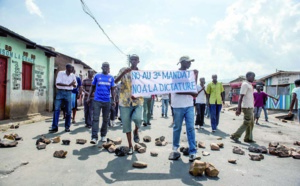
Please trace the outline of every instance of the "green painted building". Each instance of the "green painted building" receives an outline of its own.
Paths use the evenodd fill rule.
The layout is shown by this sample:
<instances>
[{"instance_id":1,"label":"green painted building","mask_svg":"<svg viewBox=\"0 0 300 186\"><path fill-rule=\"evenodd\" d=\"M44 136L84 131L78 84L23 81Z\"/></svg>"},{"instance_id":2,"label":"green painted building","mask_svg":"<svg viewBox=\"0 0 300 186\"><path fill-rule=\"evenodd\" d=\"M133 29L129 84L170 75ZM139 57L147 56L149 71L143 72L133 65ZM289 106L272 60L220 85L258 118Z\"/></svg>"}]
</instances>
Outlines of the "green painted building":
<instances>
[{"instance_id":1,"label":"green painted building","mask_svg":"<svg viewBox=\"0 0 300 186\"><path fill-rule=\"evenodd\" d=\"M54 64L56 53L47 47L43 47L16 33L0 25L0 120L17 118L36 114L47 111L52 111L53 104Z\"/></svg>"}]
</instances>

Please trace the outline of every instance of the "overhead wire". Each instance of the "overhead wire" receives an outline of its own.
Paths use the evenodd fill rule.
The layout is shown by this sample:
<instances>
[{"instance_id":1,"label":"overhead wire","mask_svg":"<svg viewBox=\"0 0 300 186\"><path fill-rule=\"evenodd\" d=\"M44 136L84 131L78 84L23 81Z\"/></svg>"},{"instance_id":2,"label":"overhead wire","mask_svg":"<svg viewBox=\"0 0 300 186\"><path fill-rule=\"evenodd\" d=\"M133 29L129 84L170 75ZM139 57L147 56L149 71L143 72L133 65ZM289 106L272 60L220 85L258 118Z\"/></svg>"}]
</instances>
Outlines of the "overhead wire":
<instances>
[{"instance_id":1,"label":"overhead wire","mask_svg":"<svg viewBox=\"0 0 300 186\"><path fill-rule=\"evenodd\" d=\"M107 38L114 46L119 52L127 56L128 55L124 53L112 40L106 33L99 23L98 22L97 20L86 4L84 1L85 0L80 0L82 5L83 11L93 19L96 23L103 33Z\"/></svg>"}]
</instances>

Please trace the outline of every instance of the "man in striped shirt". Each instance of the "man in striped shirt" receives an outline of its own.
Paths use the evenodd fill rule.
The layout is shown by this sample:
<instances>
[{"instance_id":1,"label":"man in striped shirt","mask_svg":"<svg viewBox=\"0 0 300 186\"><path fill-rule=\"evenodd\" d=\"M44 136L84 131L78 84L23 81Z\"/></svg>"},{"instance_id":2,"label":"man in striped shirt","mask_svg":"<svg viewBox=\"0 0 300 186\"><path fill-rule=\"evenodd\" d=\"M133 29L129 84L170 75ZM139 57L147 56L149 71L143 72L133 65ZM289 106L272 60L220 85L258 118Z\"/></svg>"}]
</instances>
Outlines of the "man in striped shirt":
<instances>
[{"instance_id":1,"label":"man in striped shirt","mask_svg":"<svg viewBox=\"0 0 300 186\"><path fill-rule=\"evenodd\" d=\"M88 73L88 78L84 79L82 84L82 88L84 93L84 111L85 123L86 125L84 126L90 129L92 127L93 111L93 106L94 92L90 97L90 103L88 106L87 101L89 94L89 92L91 88L94 74L94 72L93 70L89 70Z\"/></svg>"}]
</instances>

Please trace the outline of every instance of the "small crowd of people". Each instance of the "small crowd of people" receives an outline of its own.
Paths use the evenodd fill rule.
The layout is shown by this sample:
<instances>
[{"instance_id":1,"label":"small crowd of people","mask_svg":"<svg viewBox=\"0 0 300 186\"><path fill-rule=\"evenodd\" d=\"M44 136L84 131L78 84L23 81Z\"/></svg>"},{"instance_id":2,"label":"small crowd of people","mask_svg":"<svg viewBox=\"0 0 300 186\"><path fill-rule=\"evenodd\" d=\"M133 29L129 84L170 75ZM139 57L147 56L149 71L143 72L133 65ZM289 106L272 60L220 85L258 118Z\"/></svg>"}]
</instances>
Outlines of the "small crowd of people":
<instances>
[{"instance_id":1,"label":"small crowd of people","mask_svg":"<svg viewBox=\"0 0 300 186\"><path fill-rule=\"evenodd\" d=\"M88 71L88 77L81 82L80 78L75 76L75 72L74 67L70 64L66 64L66 70L58 73L56 81L56 95L52 126L49 132L53 133L58 131L58 124L61 107L64 105L65 131L70 133L71 119L72 123L76 123L75 119L77 107L77 97L84 93L84 109L85 127L92 129L90 144L97 144L100 132L101 141L105 143L108 130L108 126L116 126L115 119L121 120L122 129L127 138L129 149L128 154L133 154L133 149L132 138L135 143L140 142L139 129L143 123L144 126L151 125L150 121L153 114L153 109L155 98L157 101L157 95L152 95L141 97L133 97L131 90L132 84L130 71L135 70L139 70L138 65L140 61L138 56L134 54L130 56L130 67L121 68L117 76L113 77L110 73L110 64L107 62L102 63L102 72L95 74L93 70ZM203 129L204 123L204 117L210 117L212 133L218 130L221 109L225 102L225 93L222 83L217 80L217 75L212 75L212 81L207 86L204 77L199 78L200 83L197 86L197 92L181 92L161 95L162 111L161 116L167 118L169 103L171 107L173 122L173 153L178 151L183 121L185 121L187 135L189 147L189 160L193 161L198 158L196 144L195 133L195 129ZM268 96L276 100L278 99L263 92L261 86L257 85L255 93L252 84L255 78L255 73L249 71L246 75L246 79L242 84L236 114L238 117L243 111L244 115L244 119L243 124L229 137L237 143L242 134L246 131L244 142L251 143L255 142L252 133L254 125L254 119L257 126L261 112L265 107L265 102ZM180 67L178 70L184 71L189 69L194 61L187 56L182 56L179 60ZM300 79L295 82L296 87L293 91L293 98L291 106L291 114L297 98L299 102L300 92ZM196 85L198 78L198 70L194 70ZM102 124L99 130L99 119L102 110ZM299 104L298 102L298 115L299 114ZM120 110L120 117L117 116ZM133 121L134 127L131 126Z\"/></svg>"}]
</instances>

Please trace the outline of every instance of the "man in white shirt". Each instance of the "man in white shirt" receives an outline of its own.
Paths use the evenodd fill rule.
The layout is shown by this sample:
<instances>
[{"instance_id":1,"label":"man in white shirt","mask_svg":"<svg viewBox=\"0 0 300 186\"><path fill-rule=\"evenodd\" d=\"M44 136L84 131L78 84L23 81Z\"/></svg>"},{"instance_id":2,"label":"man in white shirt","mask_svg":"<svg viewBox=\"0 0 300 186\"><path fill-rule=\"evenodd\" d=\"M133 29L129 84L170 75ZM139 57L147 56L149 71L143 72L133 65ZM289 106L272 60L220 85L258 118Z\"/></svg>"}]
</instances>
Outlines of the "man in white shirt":
<instances>
[{"instance_id":1,"label":"man in white shirt","mask_svg":"<svg viewBox=\"0 0 300 186\"><path fill-rule=\"evenodd\" d=\"M244 142L249 143L254 143L253 139L253 135L252 133L254 125L254 117L253 113L254 107L254 101L252 81L253 82L255 78L255 73L249 71L246 75L246 80L243 82L241 87L239 100L237 109L236 114L238 117L241 113L242 110L244 114L244 119L243 123L236 132L232 134L230 138L236 142L240 143L239 139L246 130L246 134L244 138Z\"/></svg>"},{"instance_id":2,"label":"man in white shirt","mask_svg":"<svg viewBox=\"0 0 300 186\"><path fill-rule=\"evenodd\" d=\"M171 104L173 108L174 114L173 140L173 152L170 154L169 159L173 160L173 154L177 153L177 151L179 147L180 137L182 126L183 120L185 120L186 126L186 132L188 140L189 148L189 161L193 161L198 158L197 153L195 136L194 121L194 115L193 96L197 96L197 93L188 93L184 92L186 93L172 93L171 96ZM180 58L179 62L182 66L178 69L181 70L187 70L191 66L191 62L195 61L193 60L195 59L191 59L187 56L184 56ZM198 71L194 69L195 77L195 82L197 79Z\"/></svg>"},{"instance_id":3,"label":"man in white shirt","mask_svg":"<svg viewBox=\"0 0 300 186\"><path fill-rule=\"evenodd\" d=\"M197 116L196 115L195 129L199 129L199 125L201 129L203 129L204 121L204 115L207 99L205 83L205 78L203 77L201 78L200 79L200 85L197 86L198 95L197 95L195 103L196 104Z\"/></svg>"},{"instance_id":4,"label":"man in white shirt","mask_svg":"<svg viewBox=\"0 0 300 186\"><path fill-rule=\"evenodd\" d=\"M162 94L161 103L162 101L162 117L168 118L167 117L168 110L169 98L169 94Z\"/></svg>"},{"instance_id":5,"label":"man in white shirt","mask_svg":"<svg viewBox=\"0 0 300 186\"><path fill-rule=\"evenodd\" d=\"M72 73L73 67L70 63L66 65L66 70L64 71L59 71L56 80L56 89L57 87L55 102L55 106L54 110L52 126L50 130L49 131L50 133L54 133L58 131L58 126L60 111L61 105L63 101L65 104L66 113L65 122L65 132L70 132L71 116L71 97L72 91L77 85L76 76Z\"/></svg>"}]
</instances>

